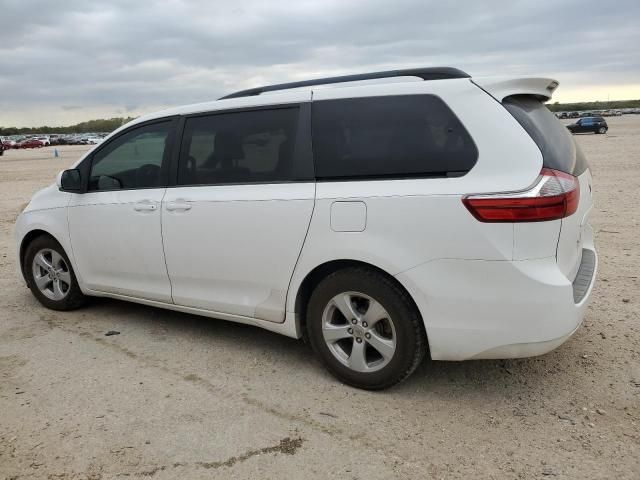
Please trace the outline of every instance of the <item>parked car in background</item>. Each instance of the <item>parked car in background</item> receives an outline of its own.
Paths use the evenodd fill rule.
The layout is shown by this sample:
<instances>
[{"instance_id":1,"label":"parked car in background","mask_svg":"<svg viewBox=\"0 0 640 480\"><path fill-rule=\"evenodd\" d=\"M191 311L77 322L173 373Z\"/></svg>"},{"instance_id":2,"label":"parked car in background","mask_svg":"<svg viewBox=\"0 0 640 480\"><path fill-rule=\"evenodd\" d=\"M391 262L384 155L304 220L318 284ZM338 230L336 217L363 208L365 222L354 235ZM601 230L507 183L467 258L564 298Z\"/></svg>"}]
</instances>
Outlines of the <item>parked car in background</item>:
<instances>
[{"instance_id":1,"label":"parked car in background","mask_svg":"<svg viewBox=\"0 0 640 480\"><path fill-rule=\"evenodd\" d=\"M40 148L44 146L43 142L39 140L31 138L24 140L17 144L16 148L24 149L31 148Z\"/></svg>"},{"instance_id":2,"label":"parked car in background","mask_svg":"<svg viewBox=\"0 0 640 480\"><path fill-rule=\"evenodd\" d=\"M215 102L181 107L141 117L117 130L57 177L56 183L36 193L16 222L16 250L26 283L43 306L60 311L79 308L89 296L104 296L259 326L295 338L306 337L327 369L344 382L365 389L384 389L410 376L426 354L437 360L489 359L533 356L548 352L566 341L582 323L594 281L597 261L588 219L592 204L592 180L587 161L567 130L544 105L559 83L551 78L472 78L454 68L425 68L320 79L239 91ZM372 79L379 83L362 85L360 81Z\"/></svg>"},{"instance_id":3,"label":"parked car in background","mask_svg":"<svg viewBox=\"0 0 640 480\"><path fill-rule=\"evenodd\" d=\"M87 144L96 145L102 142L103 138L96 136L89 136L91 137L87 137L86 140Z\"/></svg>"},{"instance_id":4,"label":"parked car in background","mask_svg":"<svg viewBox=\"0 0 640 480\"><path fill-rule=\"evenodd\" d=\"M4 144L2 139L0 139L0 155L1 157L4 153L4 149L5 150Z\"/></svg>"},{"instance_id":5,"label":"parked car in background","mask_svg":"<svg viewBox=\"0 0 640 480\"><path fill-rule=\"evenodd\" d=\"M63 135L58 138L58 145L74 145L75 143L75 137L71 135Z\"/></svg>"},{"instance_id":6,"label":"parked car in background","mask_svg":"<svg viewBox=\"0 0 640 480\"><path fill-rule=\"evenodd\" d=\"M14 148L15 148L16 142L10 138L5 137L5 138L0 139L0 143L1 142L3 146L3 150L8 150Z\"/></svg>"},{"instance_id":7,"label":"parked car in background","mask_svg":"<svg viewBox=\"0 0 640 480\"><path fill-rule=\"evenodd\" d=\"M605 134L608 130L608 126L604 118L597 116L592 116L578 119L575 123L566 126L573 133L585 133L592 132L598 134Z\"/></svg>"}]
</instances>

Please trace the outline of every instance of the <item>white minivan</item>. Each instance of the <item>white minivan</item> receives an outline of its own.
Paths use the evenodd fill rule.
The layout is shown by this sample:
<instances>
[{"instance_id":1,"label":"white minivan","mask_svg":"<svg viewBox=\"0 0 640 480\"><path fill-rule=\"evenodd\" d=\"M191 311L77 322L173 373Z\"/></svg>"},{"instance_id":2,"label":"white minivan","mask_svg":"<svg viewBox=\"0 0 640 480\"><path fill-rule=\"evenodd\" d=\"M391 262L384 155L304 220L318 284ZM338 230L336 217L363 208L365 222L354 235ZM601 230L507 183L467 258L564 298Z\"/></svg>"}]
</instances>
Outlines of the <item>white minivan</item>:
<instances>
[{"instance_id":1,"label":"white minivan","mask_svg":"<svg viewBox=\"0 0 640 480\"><path fill-rule=\"evenodd\" d=\"M143 116L117 130L57 178L57 183L36 193L15 224L20 268L29 288L44 306L62 311L80 307L88 296L103 296L258 326L309 342L327 368L343 382L365 389L384 389L408 377L427 353L436 361L534 356L548 352L565 341L580 326L594 281L597 261L588 217L592 206L592 179L586 160L566 129L544 105L559 83L549 78L474 78L455 68L422 68L346 76L268 86L238 92L217 101L177 108Z\"/></svg>"}]
</instances>

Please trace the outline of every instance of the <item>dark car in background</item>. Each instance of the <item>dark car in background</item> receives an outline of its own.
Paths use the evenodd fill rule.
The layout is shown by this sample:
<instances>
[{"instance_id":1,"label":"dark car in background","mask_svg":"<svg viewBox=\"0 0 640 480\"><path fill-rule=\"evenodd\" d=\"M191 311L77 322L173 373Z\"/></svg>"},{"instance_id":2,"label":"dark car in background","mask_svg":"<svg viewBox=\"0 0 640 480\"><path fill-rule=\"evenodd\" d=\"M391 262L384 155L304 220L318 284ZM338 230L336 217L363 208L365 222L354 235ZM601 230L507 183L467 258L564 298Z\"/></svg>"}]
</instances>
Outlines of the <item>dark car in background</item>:
<instances>
[{"instance_id":1,"label":"dark car in background","mask_svg":"<svg viewBox=\"0 0 640 480\"><path fill-rule=\"evenodd\" d=\"M566 126L573 133L583 133L592 132L598 134L605 134L608 130L608 126L606 122L603 117L597 116L591 116L589 117L584 117L579 119L574 123Z\"/></svg>"},{"instance_id":2,"label":"dark car in background","mask_svg":"<svg viewBox=\"0 0 640 480\"><path fill-rule=\"evenodd\" d=\"M1 157L4 153L4 144L2 139L0 139L0 155Z\"/></svg>"}]
</instances>

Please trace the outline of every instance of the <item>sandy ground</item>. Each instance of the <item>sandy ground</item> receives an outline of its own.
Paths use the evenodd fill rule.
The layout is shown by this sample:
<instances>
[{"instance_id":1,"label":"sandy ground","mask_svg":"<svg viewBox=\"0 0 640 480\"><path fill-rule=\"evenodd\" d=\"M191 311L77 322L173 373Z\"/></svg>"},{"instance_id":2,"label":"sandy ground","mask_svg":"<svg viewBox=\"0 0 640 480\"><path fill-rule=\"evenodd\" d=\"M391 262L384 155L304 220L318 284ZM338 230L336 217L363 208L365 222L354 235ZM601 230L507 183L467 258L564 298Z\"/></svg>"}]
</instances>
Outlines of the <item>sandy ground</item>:
<instances>
[{"instance_id":1,"label":"sandy ground","mask_svg":"<svg viewBox=\"0 0 640 480\"><path fill-rule=\"evenodd\" d=\"M638 279L640 263L640 115L610 119L610 134L577 136L593 167L597 206L592 218L600 254L600 276L583 327L564 345L548 355L533 359L452 363L426 361L410 379L394 389L379 394L360 391L341 385L324 371L305 344L255 328L110 300L98 300L78 312L58 313L41 308L16 274L12 230L16 215L35 190L51 182L57 172L78 157L84 147L61 147L62 158L53 158L52 148L9 152L0 159L0 477L68 479L138 477L161 479L190 478L333 478L356 479L418 478L509 478L640 479L640 283ZM104 336L109 329L122 332L117 336Z\"/></svg>"}]
</instances>

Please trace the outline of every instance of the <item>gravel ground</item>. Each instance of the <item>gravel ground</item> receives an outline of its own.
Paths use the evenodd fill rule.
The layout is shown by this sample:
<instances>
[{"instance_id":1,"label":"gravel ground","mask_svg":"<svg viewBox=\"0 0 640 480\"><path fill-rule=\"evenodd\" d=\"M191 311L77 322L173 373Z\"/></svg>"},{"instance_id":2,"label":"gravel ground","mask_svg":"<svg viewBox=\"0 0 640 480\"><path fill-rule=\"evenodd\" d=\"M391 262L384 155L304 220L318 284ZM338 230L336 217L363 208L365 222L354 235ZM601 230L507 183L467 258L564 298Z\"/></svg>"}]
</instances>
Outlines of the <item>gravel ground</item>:
<instances>
[{"instance_id":1,"label":"gravel ground","mask_svg":"<svg viewBox=\"0 0 640 480\"><path fill-rule=\"evenodd\" d=\"M15 218L34 190L44 186L84 151L84 147L60 147L61 158L53 158L53 148L7 152L0 160L0 478L106 479L123 477L184 478L307 478L381 479L396 478L511 478L640 479L640 339L639 335L640 115L609 119L610 134L577 136L592 164L597 205L592 216L600 258L599 279L583 326L565 345L545 356L525 360L452 362L425 362L408 381L384 393L368 393L341 385L324 371L304 344L257 328L109 300L96 300L80 311L69 313L50 312L39 305L16 274L12 231ZM104 336L110 330L120 331L120 335Z\"/></svg>"}]
</instances>

